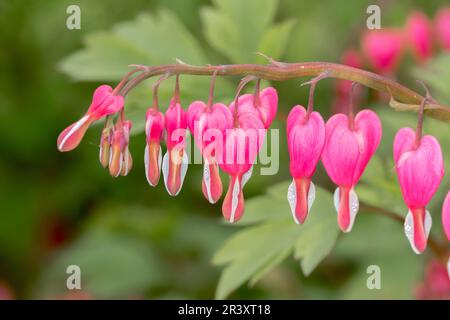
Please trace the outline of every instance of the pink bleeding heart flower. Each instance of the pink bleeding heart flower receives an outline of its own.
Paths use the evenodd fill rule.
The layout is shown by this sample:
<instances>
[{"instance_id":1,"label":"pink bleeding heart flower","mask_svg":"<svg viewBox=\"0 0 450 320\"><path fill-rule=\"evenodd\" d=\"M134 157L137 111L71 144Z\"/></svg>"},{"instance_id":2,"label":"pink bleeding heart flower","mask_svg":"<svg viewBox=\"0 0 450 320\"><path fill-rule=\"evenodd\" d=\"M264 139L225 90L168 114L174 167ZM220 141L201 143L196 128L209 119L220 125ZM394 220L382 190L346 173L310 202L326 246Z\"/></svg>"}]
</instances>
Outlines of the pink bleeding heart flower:
<instances>
[{"instance_id":1,"label":"pink bleeding heart flower","mask_svg":"<svg viewBox=\"0 0 450 320\"><path fill-rule=\"evenodd\" d=\"M441 9L440 9L437 14L435 18L435 30L436 36L442 48L448 51L450 50L450 7L445 7Z\"/></svg>"},{"instance_id":2,"label":"pink bleeding heart flower","mask_svg":"<svg viewBox=\"0 0 450 320\"><path fill-rule=\"evenodd\" d=\"M245 94L239 97L238 114L250 113L255 115L261 119L265 128L268 129L273 121L276 115L278 106L278 97L276 89L272 87L267 87L255 95L253 94ZM233 114L235 106L233 101L230 106L231 113Z\"/></svg>"},{"instance_id":3,"label":"pink bleeding heart flower","mask_svg":"<svg viewBox=\"0 0 450 320\"><path fill-rule=\"evenodd\" d=\"M188 166L188 158L186 152L186 134L187 124L186 113L181 106L178 97L174 97L171 101L168 109L165 114L165 127L167 135L166 139L167 151L163 158L162 165L162 171L166 189L171 196L176 196L181 190Z\"/></svg>"},{"instance_id":4,"label":"pink bleeding heart flower","mask_svg":"<svg viewBox=\"0 0 450 320\"><path fill-rule=\"evenodd\" d=\"M148 108L146 115L146 123L145 127L146 137L146 144L144 158L146 177L148 182L151 186L155 186L159 183L162 160L161 141L163 136L165 124L164 114L156 109L154 108Z\"/></svg>"},{"instance_id":5,"label":"pink bleeding heart flower","mask_svg":"<svg viewBox=\"0 0 450 320\"><path fill-rule=\"evenodd\" d=\"M187 118L188 126L194 137L195 143L200 150L204 159L204 163L202 185L202 191L205 197L210 203L214 203L218 201L222 194L222 183L219 172L218 163L222 153L222 144L226 129L232 128L233 124L233 118L229 108L225 105L221 103L215 103L210 107L202 101L195 101L188 107Z\"/></svg>"},{"instance_id":6,"label":"pink bleeding heart flower","mask_svg":"<svg viewBox=\"0 0 450 320\"><path fill-rule=\"evenodd\" d=\"M417 299L438 300L450 300L450 277L449 266L447 266L447 271L445 265L441 261L437 260L431 260L428 264L425 269L425 276L422 282L416 287L415 294Z\"/></svg>"},{"instance_id":7,"label":"pink bleeding heart flower","mask_svg":"<svg viewBox=\"0 0 450 320\"><path fill-rule=\"evenodd\" d=\"M112 136L111 149L110 147L109 170L111 177L117 177L120 175L125 176L129 173L131 169L133 164L131 155L128 148L129 142L130 133L132 125L132 121L126 120L128 121L122 121L117 123Z\"/></svg>"},{"instance_id":8,"label":"pink bleeding heart flower","mask_svg":"<svg viewBox=\"0 0 450 320\"><path fill-rule=\"evenodd\" d=\"M448 241L450 241L450 191L449 191L444 201L442 209L442 222L445 234L446 234Z\"/></svg>"},{"instance_id":9,"label":"pink bleeding heart flower","mask_svg":"<svg viewBox=\"0 0 450 320\"><path fill-rule=\"evenodd\" d=\"M293 181L288 190L288 199L295 222L299 224L304 222L313 203L315 198L315 187L311 180L319 160L321 156L325 141L325 124L323 119L318 112L313 112L308 115L304 107L297 105L290 112L287 119L287 126L288 148L290 156L290 171Z\"/></svg>"},{"instance_id":10,"label":"pink bleeding heart flower","mask_svg":"<svg viewBox=\"0 0 450 320\"><path fill-rule=\"evenodd\" d=\"M118 112L123 108L124 103L124 99L121 95L116 95L111 87L107 85L101 85L95 90L91 104L86 114L79 120L62 131L57 140L57 146L59 151L63 152L70 151L77 147L81 141L85 133L91 124L103 117Z\"/></svg>"},{"instance_id":11,"label":"pink bleeding heart flower","mask_svg":"<svg viewBox=\"0 0 450 320\"><path fill-rule=\"evenodd\" d=\"M382 130L381 122L375 112L366 109L359 112L354 119L344 114L337 114L331 117L326 124L326 133L325 144L322 155L322 161L327 173L331 179L338 187L335 192L334 197L334 202L338 215L338 224L342 231L347 232L351 231L355 218L359 208L359 201L354 189L369 161L375 152L381 140Z\"/></svg>"},{"instance_id":12,"label":"pink bleeding heart flower","mask_svg":"<svg viewBox=\"0 0 450 320\"><path fill-rule=\"evenodd\" d=\"M436 138L430 135L420 137L416 137L416 132L410 128L402 128L397 133L394 140L393 153L399 182L404 200L409 210L405 220L405 233L415 253L421 253L426 249L428 235L431 228L431 216L425 207L429 202L438 188L444 174L443 158L440 145Z\"/></svg>"},{"instance_id":13,"label":"pink bleeding heart flower","mask_svg":"<svg viewBox=\"0 0 450 320\"><path fill-rule=\"evenodd\" d=\"M414 54L414 55L419 62L422 63L426 62L432 55L433 39L431 24L428 18L424 13L420 12L414 12L409 15L406 24L406 30L405 30L408 43Z\"/></svg>"},{"instance_id":14,"label":"pink bleeding heart flower","mask_svg":"<svg viewBox=\"0 0 450 320\"><path fill-rule=\"evenodd\" d=\"M399 31L391 29L384 29L382 30L372 30L365 33L362 38L362 50L367 59L375 70L381 73L386 74L394 72L402 55L404 43L402 33Z\"/></svg>"},{"instance_id":15,"label":"pink bleeding heart flower","mask_svg":"<svg viewBox=\"0 0 450 320\"><path fill-rule=\"evenodd\" d=\"M237 221L242 217L244 210L244 198L242 189L250 177L252 172L252 167L264 140L265 131L264 126L260 118L251 113L245 113L238 116L235 115L235 119L234 128L226 130L224 140L222 158L219 164L220 168L230 176L230 180L228 190L224 199L222 207L222 212L225 219L232 223Z\"/></svg>"}]
</instances>

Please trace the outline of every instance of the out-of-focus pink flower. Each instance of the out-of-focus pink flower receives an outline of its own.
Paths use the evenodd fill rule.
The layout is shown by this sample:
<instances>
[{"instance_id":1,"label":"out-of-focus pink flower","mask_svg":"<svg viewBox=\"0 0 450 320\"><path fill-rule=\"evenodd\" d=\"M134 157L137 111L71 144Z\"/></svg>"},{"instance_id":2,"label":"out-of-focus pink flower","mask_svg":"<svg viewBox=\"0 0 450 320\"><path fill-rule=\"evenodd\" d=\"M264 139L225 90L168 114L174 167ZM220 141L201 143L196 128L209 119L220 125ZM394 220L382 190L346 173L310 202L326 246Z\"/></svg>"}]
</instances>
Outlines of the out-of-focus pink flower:
<instances>
[{"instance_id":1,"label":"out-of-focus pink flower","mask_svg":"<svg viewBox=\"0 0 450 320\"><path fill-rule=\"evenodd\" d=\"M251 113L244 113L236 117L234 128L226 130L222 155L222 159L219 163L220 168L230 176L229 187L223 202L222 209L223 216L230 222L236 222L242 217L244 210L244 198L242 190L243 187L250 177L252 168L264 139L265 131L264 126L260 118Z\"/></svg>"},{"instance_id":2,"label":"out-of-focus pink flower","mask_svg":"<svg viewBox=\"0 0 450 320\"><path fill-rule=\"evenodd\" d=\"M200 150L204 159L204 163L202 185L202 191L205 197L210 203L214 203L218 201L222 194L222 182L220 177L217 159L221 157L223 139L226 129L232 128L233 124L233 118L229 108L225 105L221 103L215 103L210 107L202 101L195 101L188 108L187 116L188 126L194 137L195 143Z\"/></svg>"},{"instance_id":3,"label":"out-of-focus pink flower","mask_svg":"<svg viewBox=\"0 0 450 320\"><path fill-rule=\"evenodd\" d=\"M120 175L125 176L129 173L131 169L133 164L131 155L128 148L129 142L130 131L132 126L132 122L128 120L126 121L118 122L115 127L114 132L112 138L110 153L109 166L109 171L112 177L117 177Z\"/></svg>"},{"instance_id":4,"label":"out-of-focus pink flower","mask_svg":"<svg viewBox=\"0 0 450 320\"><path fill-rule=\"evenodd\" d=\"M107 168L109 164L111 151L111 147L114 130L114 127L112 122L111 119L107 119L101 135L100 144L99 158L101 165L105 168Z\"/></svg>"},{"instance_id":5,"label":"out-of-focus pink flower","mask_svg":"<svg viewBox=\"0 0 450 320\"><path fill-rule=\"evenodd\" d=\"M15 296L10 286L8 285L4 282L0 281L0 300L14 300L15 298Z\"/></svg>"},{"instance_id":6,"label":"out-of-focus pink flower","mask_svg":"<svg viewBox=\"0 0 450 320\"><path fill-rule=\"evenodd\" d=\"M186 113L181 106L179 99L175 96L171 101L165 115L165 127L167 135L166 139L167 151L163 158L162 169L165 186L168 192L172 196L177 196L181 189L188 167L188 158L186 152L186 132L187 126Z\"/></svg>"},{"instance_id":7,"label":"out-of-focus pink flower","mask_svg":"<svg viewBox=\"0 0 450 320\"><path fill-rule=\"evenodd\" d=\"M148 108L146 115L146 123L145 127L146 137L146 146L145 151L144 158L146 177L148 182L151 186L155 186L158 184L160 177L161 165L162 161L161 140L162 139L165 125L164 122L165 121L163 113L153 108Z\"/></svg>"},{"instance_id":8,"label":"out-of-focus pink flower","mask_svg":"<svg viewBox=\"0 0 450 320\"><path fill-rule=\"evenodd\" d=\"M431 228L431 216L426 209L426 207L438 188L444 174L443 156L440 145L436 138L430 135L423 136L419 140L416 136L416 132L410 128L402 128L397 133L394 140L393 154L399 181L404 200L409 210L405 220L405 233L414 251L418 254L423 252L426 248L428 235Z\"/></svg>"},{"instance_id":9,"label":"out-of-focus pink flower","mask_svg":"<svg viewBox=\"0 0 450 320\"><path fill-rule=\"evenodd\" d=\"M444 7L439 10L435 18L435 33L438 41L442 47L444 49L448 51L450 50L450 7Z\"/></svg>"},{"instance_id":10,"label":"out-of-focus pink flower","mask_svg":"<svg viewBox=\"0 0 450 320\"><path fill-rule=\"evenodd\" d=\"M404 42L401 31L393 29L385 29L381 30L371 30L364 33L362 39L362 50L366 58L372 67L378 72L384 74L388 74L394 71L397 67L403 52Z\"/></svg>"},{"instance_id":11,"label":"out-of-focus pink flower","mask_svg":"<svg viewBox=\"0 0 450 320\"><path fill-rule=\"evenodd\" d=\"M276 89L272 87L267 87L259 92L259 95L245 94L239 97L239 102L238 113L239 115L247 113L251 113L255 115L260 118L263 123L265 128L268 129L275 118L278 106L278 97ZM230 106L231 113L234 113L235 106L233 101Z\"/></svg>"},{"instance_id":12,"label":"out-of-focus pink flower","mask_svg":"<svg viewBox=\"0 0 450 320\"><path fill-rule=\"evenodd\" d=\"M338 186L334 195L334 201L338 214L338 224L342 231L347 232L351 231L355 218L359 208L359 201L354 189L369 161L375 152L381 140L382 130L381 122L375 112L366 109L359 112L353 120L350 117L343 114L337 114L331 117L326 124L326 135L325 144L322 155L322 161L327 172L332 181Z\"/></svg>"},{"instance_id":13,"label":"out-of-focus pink flower","mask_svg":"<svg viewBox=\"0 0 450 320\"><path fill-rule=\"evenodd\" d=\"M77 147L81 141L86 131L93 122L103 117L117 112L123 108L124 102L123 96L115 95L112 88L107 85L102 85L95 90L91 104L86 114L79 120L62 131L57 140L57 146L59 151L63 152L70 151Z\"/></svg>"},{"instance_id":14,"label":"out-of-focus pink flower","mask_svg":"<svg viewBox=\"0 0 450 320\"><path fill-rule=\"evenodd\" d=\"M416 299L431 299L435 300L439 299L446 300L450 300L450 278L444 265L438 261L434 260L427 265L425 275L424 281L416 287Z\"/></svg>"},{"instance_id":15,"label":"out-of-focus pink flower","mask_svg":"<svg viewBox=\"0 0 450 320\"><path fill-rule=\"evenodd\" d=\"M442 209L442 222L445 234L446 234L448 241L450 241L450 191L449 191L444 201Z\"/></svg>"},{"instance_id":16,"label":"out-of-focus pink flower","mask_svg":"<svg viewBox=\"0 0 450 320\"><path fill-rule=\"evenodd\" d=\"M416 59L421 63L425 62L432 56L433 42L433 36L432 27L430 22L427 16L421 12L417 11L410 14L407 20L405 30L407 39L409 46L412 50Z\"/></svg>"},{"instance_id":17,"label":"out-of-focus pink flower","mask_svg":"<svg viewBox=\"0 0 450 320\"><path fill-rule=\"evenodd\" d=\"M312 112L309 116L303 106L297 105L290 111L287 121L287 128L288 148L290 156L290 172L293 178L293 181L288 190L288 199L295 222L299 224L304 222L313 203L315 198L315 187L311 180L321 156L325 141L325 124L323 119L318 112Z\"/></svg>"}]
</instances>

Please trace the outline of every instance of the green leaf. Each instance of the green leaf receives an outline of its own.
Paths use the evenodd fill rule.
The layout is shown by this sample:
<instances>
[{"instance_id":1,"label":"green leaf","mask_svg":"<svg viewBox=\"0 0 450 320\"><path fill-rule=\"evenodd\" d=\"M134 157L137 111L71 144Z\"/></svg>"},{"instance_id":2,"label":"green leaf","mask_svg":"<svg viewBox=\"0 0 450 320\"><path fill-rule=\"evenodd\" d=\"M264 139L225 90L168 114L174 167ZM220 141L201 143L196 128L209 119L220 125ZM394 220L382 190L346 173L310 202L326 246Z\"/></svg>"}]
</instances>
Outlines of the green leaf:
<instances>
[{"instance_id":1,"label":"green leaf","mask_svg":"<svg viewBox=\"0 0 450 320\"><path fill-rule=\"evenodd\" d=\"M316 201L313 206L306 222L300 226L295 224L291 216L291 212L286 197L289 182L284 182L275 185L269 189L265 195L257 196L250 200L244 216L255 216L255 218L242 218L247 220L244 224L249 226L237 232L217 251L212 262L217 265L226 265L216 290L216 298L223 299L242 284L249 280L251 285L255 284L262 277L289 256L293 249L295 250L295 259L301 259L301 266L305 275L310 274L315 267L327 256L333 247L339 233L336 221L336 214L333 207L331 194L320 187L316 187Z\"/></svg>"},{"instance_id":2,"label":"green leaf","mask_svg":"<svg viewBox=\"0 0 450 320\"><path fill-rule=\"evenodd\" d=\"M70 264L80 266L82 290L91 294L97 299L120 298L143 293L152 284L158 283L163 277L164 270L151 249L147 244L127 236L121 236L102 231L95 231L85 235L56 257L46 270L41 280L42 284L38 286L39 290L36 294L41 298L53 298L60 297L69 292L66 287L66 280L68 276L65 271Z\"/></svg>"},{"instance_id":3,"label":"green leaf","mask_svg":"<svg viewBox=\"0 0 450 320\"><path fill-rule=\"evenodd\" d=\"M119 81L130 69L127 65L134 64L155 65L175 63L176 57L190 64L204 64L208 62L200 43L185 27L174 14L167 10L162 10L153 15L147 14L140 14L136 19L118 24L110 31L98 32L87 36L85 40L86 47L70 55L62 60L59 65L60 70L76 81ZM134 89L126 98L126 114L133 122L133 134L143 132L144 126L146 109L151 105L152 92L151 87L153 80L148 80ZM210 81L209 77L189 76L182 76L180 80L182 103L186 106L193 100L206 99ZM174 79L169 79L161 85L159 93L161 110L165 110L173 93ZM234 91L229 82L218 79L216 99L231 99Z\"/></svg>"},{"instance_id":4,"label":"green leaf","mask_svg":"<svg viewBox=\"0 0 450 320\"><path fill-rule=\"evenodd\" d=\"M279 58L283 52L288 40L293 24L292 20L276 25L271 25L273 21L278 5L278 0L213 0L214 7L206 7L201 10L201 16L204 26L205 36L210 45L225 56L232 62L237 63L247 63L259 61L255 53L259 51L270 55L275 59Z\"/></svg>"}]
</instances>

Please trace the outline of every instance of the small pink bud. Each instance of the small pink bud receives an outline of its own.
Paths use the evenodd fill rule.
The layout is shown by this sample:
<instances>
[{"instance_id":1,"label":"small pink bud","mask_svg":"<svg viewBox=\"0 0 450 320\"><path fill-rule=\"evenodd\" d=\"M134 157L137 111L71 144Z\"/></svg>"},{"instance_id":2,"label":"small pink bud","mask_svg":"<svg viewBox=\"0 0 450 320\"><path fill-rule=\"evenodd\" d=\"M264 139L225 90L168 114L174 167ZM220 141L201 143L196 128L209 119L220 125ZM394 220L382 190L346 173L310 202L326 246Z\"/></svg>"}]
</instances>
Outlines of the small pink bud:
<instances>
[{"instance_id":1,"label":"small pink bud","mask_svg":"<svg viewBox=\"0 0 450 320\"><path fill-rule=\"evenodd\" d=\"M405 233L414 251L419 254L425 250L428 236L431 226L431 216L426 209L426 207L436 191L444 175L443 158L439 143L433 136L429 135L423 136L417 145L416 132L410 128L402 128L397 133L395 137L393 150L395 163L399 181L404 200L409 210L405 220Z\"/></svg>"},{"instance_id":2,"label":"small pink bud","mask_svg":"<svg viewBox=\"0 0 450 320\"><path fill-rule=\"evenodd\" d=\"M130 131L132 125L131 121L126 121L117 124L113 134L110 152L109 170L112 177L117 177L120 175L126 176L132 168L132 160L131 155L128 148Z\"/></svg>"},{"instance_id":3,"label":"small pink bud","mask_svg":"<svg viewBox=\"0 0 450 320\"><path fill-rule=\"evenodd\" d=\"M197 146L200 150L204 159L204 164L202 184L202 191L206 199L211 203L217 202L222 193L222 183L219 172L217 159L222 154L222 148L223 138L225 134L225 130L231 128L233 124L233 119L229 108L225 105L221 103L213 104L210 109L203 101L195 101L189 107L187 114L187 119L189 128L193 135Z\"/></svg>"},{"instance_id":4,"label":"small pink bud","mask_svg":"<svg viewBox=\"0 0 450 320\"><path fill-rule=\"evenodd\" d=\"M396 69L403 52L403 37L401 32L393 29L385 29L381 30L372 30L365 33L362 38L362 51L373 68L378 72L385 74L393 72Z\"/></svg>"},{"instance_id":5,"label":"small pink bud","mask_svg":"<svg viewBox=\"0 0 450 320\"><path fill-rule=\"evenodd\" d=\"M222 206L222 212L226 220L233 223L237 221L242 217L244 210L244 198L242 190L245 184L251 176L252 168L264 139L265 131L264 126L260 118L251 113L245 113L238 116L238 125L231 129L227 129L225 135L224 148L221 161L219 164L220 168L230 176L230 181L227 193Z\"/></svg>"},{"instance_id":6,"label":"small pink bud","mask_svg":"<svg viewBox=\"0 0 450 320\"><path fill-rule=\"evenodd\" d=\"M261 119L263 123L265 128L268 129L273 121L276 115L278 106L278 97L276 89L272 87L268 87L260 91L259 95L256 100L253 94L245 94L239 97L238 114L250 113L254 114ZM234 102L232 102L230 106L231 113L234 114Z\"/></svg>"},{"instance_id":7,"label":"small pink bud","mask_svg":"<svg viewBox=\"0 0 450 320\"><path fill-rule=\"evenodd\" d=\"M331 179L338 187L335 192L334 199L335 206L338 212L338 224L342 231L347 232L351 231L355 218L359 208L359 201L354 189L369 161L375 152L381 140L382 130L381 122L375 112L367 109L359 112L356 116L353 121L347 116L343 114L337 114L331 117L326 124L326 133L325 144L322 155L322 161L327 173Z\"/></svg>"},{"instance_id":8,"label":"small pink bud","mask_svg":"<svg viewBox=\"0 0 450 320\"><path fill-rule=\"evenodd\" d=\"M439 10L435 18L435 32L438 40L443 49L450 51L450 7L444 7Z\"/></svg>"},{"instance_id":9,"label":"small pink bud","mask_svg":"<svg viewBox=\"0 0 450 320\"><path fill-rule=\"evenodd\" d=\"M162 159L162 153L161 149L160 142L162 138L164 130L164 114L152 108L147 110L146 119L146 124L145 128L146 136L146 145L144 157L146 176L148 182L151 186L155 186L159 183L161 167Z\"/></svg>"},{"instance_id":10,"label":"small pink bud","mask_svg":"<svg viewBox=\"0 0 450 320\"><path fill-rule=\"evenodd\" d=\"M166 141L167 145L167 151L163 158L162 166L163 176L166 188L168 192L171 196L176 196L181 190L188 166L188 158L185 150L186 146L186 130L187 126L186 113L182 108L180 104L176 99L172 99L165 115L165 128L167 133L167 137Z\"/></svg>"},{"instance_id":11,"label":"small pink bud","mask_svg":"<svg viewBox=\"0 0 450 320\"><path fill-rule=\"evenodd\" d=\"M304 107L297 105L290 112L287 119L287 126L288 148L290 156L290 172L293 178L293 181L288 190L288 199L295 222L300 224L304 222L313 203L315 198L315 188L311 180L321 156L325 141L325 124L323 119L318 112L312 112L308 118L307 113Z\"/></svg>"},{"instance_id":12,"label":"small pink bud","mask_svg":"<svg viewBox=\"0 0 450 320\"><path fill-rule=\"evenodd\" d=\"M107 85L102 85L95 90L92 101L87 113L79 120L61 132L57 140L57 146L59 151L64 152L72 150L78 146L89 126L94 122L105 116L118 112L123 107L124 101L123 97L114 94L111 87Z\"/></svg>"},{"instance_id":13,"label":"small pink bud","mask_svg":"<svg viewBox=\"0 0 450 320\"><path fill-rule=\"evenodd\" d=\"M444 201L442 209L442 222L445 234L446 234L448 241L450 241L450 191L449 191Z\"/></svg>"},{"instance_id":14,"label":"small pink bud","mask_svg":"<svg viewBox=\"0 0 450 320\"><path fill-rule=\"evenodd\" d=\"M420 12L414 12L409 15L406 24L406 34L408 43L414 54L417 60L422 63L426 62L432 55L433 38L431 25L429 19L424 13Z\"/></svg>"}]
</instances>

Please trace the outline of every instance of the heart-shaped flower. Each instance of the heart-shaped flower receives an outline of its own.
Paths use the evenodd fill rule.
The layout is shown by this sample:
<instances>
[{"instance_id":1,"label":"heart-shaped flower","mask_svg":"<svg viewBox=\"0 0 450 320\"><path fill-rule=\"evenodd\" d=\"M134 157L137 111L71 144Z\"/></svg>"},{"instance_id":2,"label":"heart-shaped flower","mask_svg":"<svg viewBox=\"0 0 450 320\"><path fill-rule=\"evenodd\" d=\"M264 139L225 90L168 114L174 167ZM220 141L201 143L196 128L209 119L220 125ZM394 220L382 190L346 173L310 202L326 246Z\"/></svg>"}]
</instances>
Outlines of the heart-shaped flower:
<instances>
[{"instance_id":1,"label":"heart-shaped flower","mask_svg":"<svg viewBox=\"0 0 450 320\"><path fill-rule=\"evenodd\" d=\"M125 176L129 173L131 169L133 164L131 155L128 148L129 142L129 138L132 125L131 121L127 120L127 121L118 122L115 127L112 137L110 152L109 165L109 171L112 177L117 177L120 175Z\"/></svg>"},{"instance_id":2,"label":"heart-shaped flower","mask_svg":"<svg viewBox=\"0 0 450 320\"><path fill-rule=\"evenodd\" d=\"M188 107L187 118L188 126L194 137L195 142L202 154L204 162L202 185L202 191L206 199L211 203L217 202L222 193L222 183L219 172L217 159L220 159L222 152L225 133L226 129L232 128L233 122L233 118L229 108L225 105L221 103L215 103L210 107L202 101L195 101Z\"/></svg>"},{"instance_id":3,"label":"heart-shaped flower","mask_svg":"<svg viewBox=\"0 0 450 320\"><path fill-rule=\"evenodd\" d=\"M290 156L290 172L293 178L293 181L288 190L288 199L295 222L300 224L304 222L313 203L315 198L315 188L311 180L321 156L325 141L325 124L323 119L318 112L312 112L309 116L303 106L297 105L290 112L287 119L287 128L288 148Z\"/></svg>"},{"instance_id":4,"label":"heart-shaped flower","mask_svg":"<svg viewBox=\"0 0 450 320\"><path fill-rule=\"evenodd\" d=\"M381 140L382 130L381 122L375 112L367 109L359 112L353 119L347 115L341 114L337 114L330 118L326 124L326 135L325 144L322 155L322 161L329 177L338 187L334 195L334 199L335 206L338 212L338 224L342 231L347 232L351 231L355 218L359 208L359 201L354 189L369 161L375 152Z\"/></svg>"},{"instance_id":5,"label":"heart-shaped flower","mask_svg":"<svg viewBox=\"0 0 450 320\"><path fill-rule=\"evenodd\" d=\"M440 145L436 138L430 135L426 135L422 137L416 137L417 133L411 128L402 128L397 133L394 140L393 154L399 181L404 200L409 210L405 220L405 232L415 253L421 253L425 250L428 236L431 226L431 216L426 209L426 207L438 188L444 174L443 158Z\"/></svg>"},{"instance_id":6,"label":"heart-shaped flower","mask_svg":"<svg viewBox=\"0 0 450 320\"><path fill-rule=\"evenodd\" d=\"M148 182L151 186L155 186L158 184L160 177L161 165L162 161L161 140L163 135L165 124L164 114L156 109L154 108L148 108L146 115L146 123L145 127L146 137L146 144L144 158L146 177Z\"/></svg>"}]
</instances>

